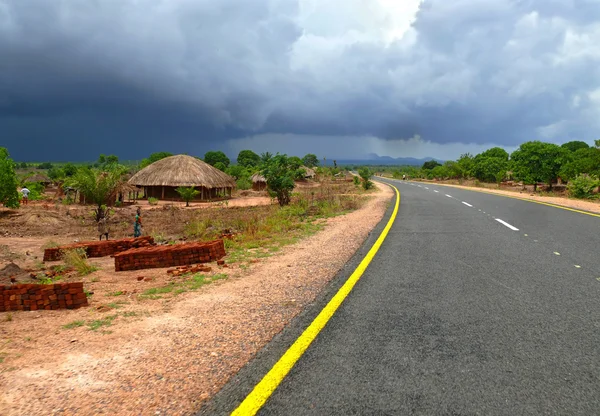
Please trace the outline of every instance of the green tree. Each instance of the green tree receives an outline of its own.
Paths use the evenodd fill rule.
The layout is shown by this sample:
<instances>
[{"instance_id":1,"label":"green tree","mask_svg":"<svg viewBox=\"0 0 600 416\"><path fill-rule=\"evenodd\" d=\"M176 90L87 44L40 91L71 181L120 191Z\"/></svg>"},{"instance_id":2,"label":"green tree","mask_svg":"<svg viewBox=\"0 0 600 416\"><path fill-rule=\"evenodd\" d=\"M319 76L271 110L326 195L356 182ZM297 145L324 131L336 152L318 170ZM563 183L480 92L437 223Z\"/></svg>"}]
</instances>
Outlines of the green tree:
<instances>
[{"instance_id":1,"label":"green tree","mask_svg":"<svg viewBox=\"0 0 600 416\"><path fill-rule=\"evenodd\" d=\"M210 151L205 153L204 157L204 161L209 164L215 167L216 163L221 162L224 166L226 168L228 167L230 163L230 159L226 156L224 152L220 151Z\"/></svg>"},{"instance_id":2,"label":"green tree","mask_svg":"<svg viewBox=\"0 0 600 416\"><path fill-rule=\"evenodd\" d=\"M78 169L77 173L66 180L65 185L75 188L84 196L86 200L96 205L95 214L96 222L104 217L105 213L105 208L116 195L119 187L122 183L121 177L125 173L126 169L119 165L113 165L107 171L103 171L86 167Z\"/></svg>"},{"instance_id":3,"label":"green tree","mask_svg":"<svg viewBox=\"0 0 600 416\"><path fill-rule=\"evenodd\" d=\"M511 160L515 177L525 183L534 185L534 191L537 191L537 183L542 182L546 183L551 187L553 181L557 178L565 157L566 150L555 144L538 141L532 141L521 144L519 148L512 153Z\"/></svg>"},{"instance_id":4,"label":"green tree","mask_svg":"<svg viewBox=\"0 0 600 416\"><path fill-rule=\"evenodd\" d=\"M474 158L470 153L466 153L461 155L457 161L457 164L461 172L462 178L469 178L473 176Z\"/></svg>"},{"instance_id":5,"label":"green tree","mask_svg":"<svg viewBox=\"0 0 600 416\"><path fill-rule=\"evenodd\" d=\"M189 202L191 202L200 192L193 187L177 187L176 191L186 203L186 207L189 207Z\"/></svg>"},{"instance_id":6,"label":"green tree","mask_svg":"<svg viewBox=\"0 0 600 416\"><path fill-rule=\"evenodd\" d=\"M223 162L219 161L213 165L215 168L220 170L224 172L227 168L227 167Z\"/></svg>"},{"instance_id":7,"label":"green tree","mask_svg":"<svg viewBox=\"0 0 600 416\"><path fill-rule=\"evenodd\" d=\"M560 177L568 181L576 177L581 174L587 174L599 176L600 174L600 149L590 147L586 148L580 148L571 153L570 157L566 158L566 162L562 166L559 173Z\"/></svg>"},{"instance_id":8,"label":"green tree","mask_svg":"<svg viewBox=\"0 0 600 416\"><path fill-rule=\"evenodd\" d=\"M306 154L302 159L302 161L303 165L311 168L315 167L319 165L319 161L316 155L314 154Z\"/></svg>"},{"instance_id":9,"label":"green tree","mask_svg":"<svg viewBox=\"0 0 600 416\"><path fill-rule=\"evenodd\" d=\"M436 166L440 166L442 165L438 162L434 160L430 160L425 162L422 167L423 170L430 170L434 169Z\"/></svg>"},{"instance_id":10,"label":"green tree","mask_svg":"<svg viewBox=\"0 0 600 416\"><path fill-rule=\"evenodd\" d=\"M362 180L362 183L363 189L367 190L372 188L373 186L373 182L369 179L371 178L373 174L369 168L367 167L363 167L358 170L358 173Z\"/></svg>"},{"instance_id":11,"label":"green tree","mask_svg":"<svg viewBox=\"0 0 600 416\"><path fill-rule=\"evenodd\" d=\"M446 174L448 178L454 179L458 179L462 177L463 175L461 167L458 162L454 161L446 161L443 165L444 169L446 170Z\"/></svg>"},{"instance_id":12,"label":"green tree","mask_svg":"<svg viewBox=\"0 0 600 416\"><path fill-rule=\"evenodd\" d=\"M248 168L251 167L255 167L259 165L261 160L259 155L251 150L243 150L239 152L237 158L237 162L240 166Z\"/></svg>"},{"instance_id":13,"label":"green tree","mask_svg":"<svg viewBox=\"0 0 600 416\"><path fill-rule=\"evenodd\" d=\"M292 167L286 154L277 154L269 158L264 163L261 169L261 173L266 179L268 189L277 199L280 206L284 206L289 204L291 199L291 194L295 186L294 177L296 170L292 168Z\"/></svg>"},{"instance_id":14,"label":"green tree","mask_svg":"<svg viewBox=\"0 0 600 416\"><path fill-rule=\"evenodd\" d=\"M586 143L582 141L571 141L561 145L561 147L571 152L574 152L580 149L587 149L591 147Z\"/></svg>"},{"instance_id":15,"label":"green tree","mask_svg":"<svg viewBox=\"0 0 600 416\"><path fill-rule=\"evenodd\" d=\"M597 176L585 174L581 174L574 178L569 182L568 189L571 196L578 198L586 198L590 199L595 197L593 191L600 185L600 181Z\"/></svg>"},{"instance_id":16,"label":"green tree","mask_svg":"<svg viewBox=\"0 0 600 416\"><path fill-rule=\"evenodd\" d=\"M43 169L47 170L52 168L53 167L52 163L48 162L43 162L45 163L40 163L38 166L39 169Z\"/></svg>"},{"instance_id":17,"label":"green tree","mask_svg":"<svg viewBox=\"0 0 600 416\"><path fill-rule=\"evenodd\" d=\"M25 162L21 162L19 165L19 169L26 169L30 166Z\"/></svg>"},{"instance_id":18,"label":"green tree","mask_svg":"<svg viewBox=\"0 0 600 416\"><path fill-rule=\"evenodd\" d=\"M65 176L70 177L74 175L77 171L77 167L72 163L66 163L62 168L63 171Z\"/></svg>"},{"instance_id":19,"label":"green tree","mask_svg":"<svg viewBox=\"0 0 600 416\"><path fill-rule=\"evenodd\" d=\"M261 163L265 163L269 161L273 156L269 151L265 152L260 155Z\"/></svg>"},{"instance_id":20,"label":"green tree","mask_svg":"<svg viewBox=\"0 0 600 416\"><path fill-rule=\"evenodd\" d=\"M231 176L235 179L237 180L244 177L250 177L250 175L248 171L244 166L240 165L233 165L226 168L225 173L226 173Z\"/></svg>"},{"instance_id":21,"label":"green tree","mask_svg":"<svg viewBox=\"0 0 600 416\"><path fill-rule=\"evenodd\" d=\"M47 174L50 179L56 182L65 178L65 173L61 168L53 167L47 171Z\"/></svg>"},{"instance_id":22,"label":"green tree","mask_svg":"<svg viewBox=\"0 0 600 416\"><path fill-rule=\"evenodd\" d=\"M440 165L435 167L431 170L431 176L432 174L433 178L440 179L445 179L449 177L448 169L444 166Z\"/></svg>"},{"instance_id":23,"label":"green tree","mask_svg":"<svg viewBox=\"0 0 600 416\"><path fill-rule=\"evenodd\" d=\"M15 162L11 159L7 149L3 147L0 147L0 201L5 207L12 208L19 208L19 196L17 190L17 177L15 171Z\"/></svg>"},{"instance_id":24,"label":"green tree","mask_svg":"<svg viewBox=\"0 0 600 416\"><path fill-rule=\"evenodd\" d=\"M157 161L167 157L173 156L173 154L169 152L156 152L151 154L148 158L144 158L140 163L140 169L142 169L151 164Z\"/></svg>"}]
</instances>

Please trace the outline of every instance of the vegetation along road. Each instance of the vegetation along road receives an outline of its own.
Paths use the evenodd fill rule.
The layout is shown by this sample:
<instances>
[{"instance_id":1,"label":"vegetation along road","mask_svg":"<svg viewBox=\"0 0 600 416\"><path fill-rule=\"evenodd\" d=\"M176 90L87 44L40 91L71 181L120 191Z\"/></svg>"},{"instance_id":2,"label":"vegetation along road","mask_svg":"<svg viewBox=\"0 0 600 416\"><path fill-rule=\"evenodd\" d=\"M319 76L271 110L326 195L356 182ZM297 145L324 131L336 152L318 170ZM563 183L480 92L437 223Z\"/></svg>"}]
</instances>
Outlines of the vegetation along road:
<instances>
[{"instance_id":1,"label":"vegetation along road","mask_svg":"<svg viewBox=\"0 0 600 416\"><path fill-rule=\"evenodd\" d=\"M344 302L273 393L263 392L267 402L258 410L258 414L482 414L489 415L540 414L599 415L600 353L600 257L596 254L600 243L600 220L597 216L500 196L435 185L410 182L388 181L399 187L402 197L397 217L375 257ZM228 414L238 406L292 342L291 335L302 332L293 325L224 388L206 410L216 414ZM295 324L303 327L317 314L310 311ZM339 280L345 280L351 272L343 269ZM338 289L333 286L327 298L331 298ZM365 245L373 245L373 237ZM364 256L368 247L358 254Z\"/></svg>"}]
</instances>

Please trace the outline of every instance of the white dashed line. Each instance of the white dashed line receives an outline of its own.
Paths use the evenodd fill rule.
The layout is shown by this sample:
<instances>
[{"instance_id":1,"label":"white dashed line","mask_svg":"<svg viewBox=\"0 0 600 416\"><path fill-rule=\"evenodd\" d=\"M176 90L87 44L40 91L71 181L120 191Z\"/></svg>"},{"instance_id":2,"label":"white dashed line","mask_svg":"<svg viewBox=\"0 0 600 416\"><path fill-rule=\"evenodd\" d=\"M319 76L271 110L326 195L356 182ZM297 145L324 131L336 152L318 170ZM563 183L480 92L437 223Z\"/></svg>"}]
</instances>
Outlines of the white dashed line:
<instances>
[{"instance_id":1,"label":"white dashed line","mask_svg":"<svg viewBox=\"0 0 600 416\"><path fill-rule=\"evenodd\" d=\"M573 267L577 268L581 268L581 266L580 265L576 265Z\"/></svg>"},{"instance_id":2,"label":"white dashed line","mask_svg":"<svg viewBox=\"0 0 600 416\"><path fill-rule=\"evenodd\" d=\"M439 191L438 190L434 190L435 193L439 193Z\"/></svg>"},{"instance_id":3,"label":"white dashed line","mask_svg":"<svg viewBox=\"0 0 600 416\"><path fill-rule=\"evenodd\" d=\"M445 196L450 197L448 198L453 198L451 195L445 194Z\"/></svg>"},{"instance_id":4,"label":"white dashed line","mask_svg":"<svg viewBox=\"0 0 600 416\"><path fill-rule=\"evenodd\" d=\"M554 252L555 255L560 256L560 253L558 252Z\"/></svg>"},{"instance_id":5,"label":"white dashed line","mask_svg":"<svg viewBox=\"0 0 600 416\"><path fill-rule=\"evenodd\" d=\"M462 201L461 200L462 204L463 204L469 207L472 207L472 205L466 202Z\"/></svg>"},{"instance_id":6,"label":"white dashed line","mask_svg":"<svg viewBox=\"0 0 600 416\"><path fill-rule=\"evenodd\" d=\"M428 190L429 188L428 187L424 187L424 189Z\"/></svg>"},{"instance_id":7,"label":"white dashed line","mask_svg":"<svg viewBox=\"0 0 600 416\"><path fill-rule=\"evenodd\" d=\"M514 231L519 231L519 229L504 221L500 219L496 218L495 220L500 223L507 227L508 228Z\"/></svg>"}]
</instances>

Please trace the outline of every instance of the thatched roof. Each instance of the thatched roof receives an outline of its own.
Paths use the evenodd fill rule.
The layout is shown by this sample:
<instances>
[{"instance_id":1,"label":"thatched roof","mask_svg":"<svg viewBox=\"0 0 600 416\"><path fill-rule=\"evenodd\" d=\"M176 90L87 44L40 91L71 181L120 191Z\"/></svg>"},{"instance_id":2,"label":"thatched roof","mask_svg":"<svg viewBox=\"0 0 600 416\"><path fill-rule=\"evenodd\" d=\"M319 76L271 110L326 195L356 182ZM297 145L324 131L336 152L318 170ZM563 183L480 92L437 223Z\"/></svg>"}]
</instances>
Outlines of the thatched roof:
<instances>
[{"instance_id":1,"label":"thatched roof","mask_svg":"<svg viewBox=\"0 0 600 416\"><path fill-rule=\"evenodd\" d=\"M251 179L253 183L264 182L266 182L266 178L259 173L254 173L256 174L252 175Z\"/></svg>"},{"instance_id":2,"label":"thatched roof","mask_svg":"<svg viewBox=\"0 0 600 416\"><path fill-rule=\"evenodd\" d=\"M50 183L53 181L48 177L40 173L38 173L26 178L25 179L26 182L37 183L35 182L44 183Z\"/></svg>"},{"instance_id":3,"label":"thatched roof","mask_svg":"<svg viewBox=\"0 0 600 416\"><path fill-rule=\"evenodd\" d=\"M305 178L313 178L316 174L314 170L308 167L304 166L300 167L305 170Z\"/></svg>"},{"instance_id":4,"label":"thatched roof","mask_svg":"<svg viewBox=\"0 0 600 416\"><path fill-rule=\"evenodd\" d=\"M151 164L138 172L129 179L128 183L139 186L166 186L170 187L189 186L212 188L231 188L235 187L235 180L230 176L208 164L200 160L190 156L184 155L176 155L161 159Z\"/></svg>"}]
</instances>

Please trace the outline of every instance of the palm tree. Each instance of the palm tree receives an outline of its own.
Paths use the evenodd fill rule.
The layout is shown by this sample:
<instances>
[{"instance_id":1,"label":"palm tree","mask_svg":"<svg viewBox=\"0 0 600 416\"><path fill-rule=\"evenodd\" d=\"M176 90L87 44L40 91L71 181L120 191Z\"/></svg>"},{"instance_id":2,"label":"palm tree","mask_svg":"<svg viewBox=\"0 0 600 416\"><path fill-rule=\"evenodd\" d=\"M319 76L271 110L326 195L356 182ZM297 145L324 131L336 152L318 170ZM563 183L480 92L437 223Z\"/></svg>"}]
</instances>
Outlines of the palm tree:
<instances>
[{"instance_id":1,"label":"palm tree","mask_svg":"<svg viewBox=\"0 0 600 416\"><path fill-rule=\"evenodd\" d=\"M89 201L96 205L95 214L95 218L97 222L105 217L105 206L115 197L122 182L121 178L126 170L122 165L113 166L107 171L103 171L86 167L80 168L72 177L67 179L65 185L75 188Z\"/></svg>"}]
</instances>

